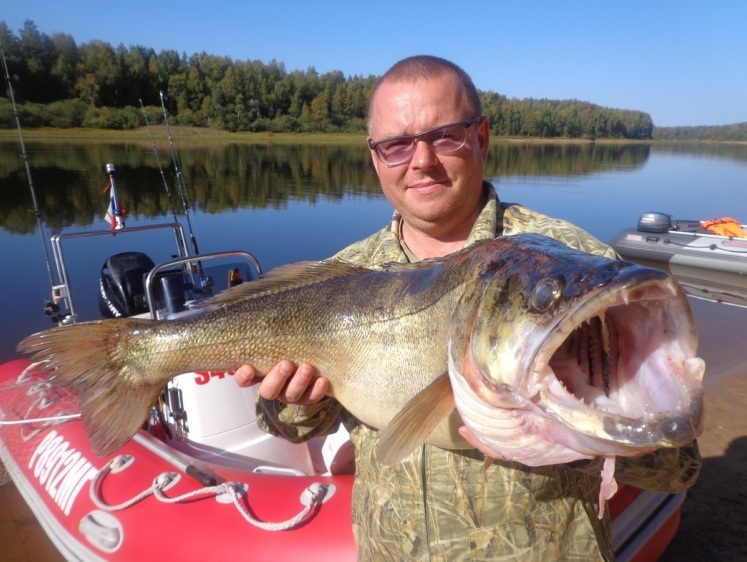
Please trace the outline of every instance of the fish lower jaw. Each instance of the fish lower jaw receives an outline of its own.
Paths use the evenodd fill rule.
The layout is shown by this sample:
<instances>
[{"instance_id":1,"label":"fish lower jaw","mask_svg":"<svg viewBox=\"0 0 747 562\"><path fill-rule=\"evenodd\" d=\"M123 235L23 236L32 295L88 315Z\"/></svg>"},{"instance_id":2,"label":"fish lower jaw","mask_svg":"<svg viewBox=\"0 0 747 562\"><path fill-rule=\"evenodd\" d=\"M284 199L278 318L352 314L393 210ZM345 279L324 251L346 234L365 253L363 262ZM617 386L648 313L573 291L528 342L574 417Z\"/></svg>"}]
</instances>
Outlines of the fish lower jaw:
<instances>
[{"instance_id":1,"label":"fish lower jaw","mask_svg":"<svg viewBox=\"0 0 747 562\"><path fill-rule=\"evenodd\" d=\"M550 369L536 385L536 394L535 403L552 416L563 418L563 414L593 417L610 416L625 416L621 407L602 390L590 385L585 385L583 389L576 388L572 393L565 385Z\"/></svg>"},{"instance_id":2,"label":"fish lower jaw","mask_svg":"<svg viewBox=\"0 0 747 562\"><path fill-rule=\"evenodd\" d=\"M452 386L455 404L463 421L483 444L495 454L488 455L498 459L519 462L528 466L542 466L592 458L598 454L584 445L580 449L567 443L576 444L574 438L567 435L571 431L548 417L533 403L517 395L495 398L488 402L472 388L466 379L454 368L454 364L450 361L449 376ZM499 401L507 406L496 406Z\"/></svg>"},{"instance_id":3,"label":"fish lower jaw","mask_svg":"<svg viewBox=\"0 0 747 562\"><path fill-rule=\"evenodd\" d=\"M548 376L540 389L540 399L537 406L543 410L547 416L568 427L585 435L592 448L608 453L629 455L635 450L637 454L643 454L661 447L683 446L695 439L700 431L694 420L700 416L676 411L655 412L636 417L628 417L617 407L606 409L588 405L569 392L560 381L553 377ZM612 400L607 401L614 404Z\"/></svg>"}]
</instances>

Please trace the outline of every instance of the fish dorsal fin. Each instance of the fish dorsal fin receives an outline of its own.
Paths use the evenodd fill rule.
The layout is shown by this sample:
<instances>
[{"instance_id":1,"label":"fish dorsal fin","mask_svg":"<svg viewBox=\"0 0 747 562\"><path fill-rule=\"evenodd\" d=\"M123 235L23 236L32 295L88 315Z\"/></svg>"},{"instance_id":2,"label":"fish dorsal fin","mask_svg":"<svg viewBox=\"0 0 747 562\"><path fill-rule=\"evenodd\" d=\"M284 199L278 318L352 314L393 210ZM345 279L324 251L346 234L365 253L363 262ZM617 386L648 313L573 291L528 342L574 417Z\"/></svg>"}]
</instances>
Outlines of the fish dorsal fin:
<instances>
[{"instance_id":1,"label":"fish dorsal fin","mask_svg":"<svg viewBox=\"0 0 747 562\"><path fill-rule=\"evenodd\" d=\"M419 445L425 442L428 437L439 424L443 420L454 410L455 406L453 393L448 373L444 373L424 389L414 396L392 420L383 431L380 441L377 446L377 454L380 461L383 465L392 465L402 460Z\"/></svg>"},{"instance_id":2,"label":"fish dorsal fin","mask_svg":"<svg viewBox=\"0 0 747 562\"><path fill-rule=\"evenodd\" d=\"M226 290L201 304L199 308L211 308L246 299L266 294L274 294L300 287L312 285L336 278L364 274L372 270L346 262L337 260L321 261L322 262L305 261L289 264L272 269L259 280L246 282Z\"/></svg>"}]
</instances>

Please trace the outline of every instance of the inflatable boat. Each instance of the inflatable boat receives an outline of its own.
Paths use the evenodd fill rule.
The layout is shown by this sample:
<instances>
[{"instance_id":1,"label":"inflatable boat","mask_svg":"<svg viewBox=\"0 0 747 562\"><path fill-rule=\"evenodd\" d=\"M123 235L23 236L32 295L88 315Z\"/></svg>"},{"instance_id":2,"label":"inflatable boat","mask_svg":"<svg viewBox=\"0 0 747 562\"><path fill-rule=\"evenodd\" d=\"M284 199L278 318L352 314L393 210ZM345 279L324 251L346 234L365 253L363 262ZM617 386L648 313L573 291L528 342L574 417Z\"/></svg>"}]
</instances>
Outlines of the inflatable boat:
<instances>
[{"instance_id":1,"label":"inflatable boat","mask_svg":"<svg viewBox=\"0 0 747 562\"><path fill-rule=\"evenodd\" d=\"M294 445L261 432L255 420L255 390L238 388L229 372L195 372L182 374L170 382L142 430L118 452L99 459L92 451L75 395L67 388L55 385L40 365L17 359L0 365L0 457L12 480L59 551L67 560L135 560L139 559L291 561L303 560L356 561L351 522L353 472L352 447L344 432ZM262 276L261 266L250 253L237 251L188 256L186 239L178 222L128 228L120 221L113 224L118 240L137 232L147 235L163 229L170 230L177 245L176 259L157 265L143 252L112 253L101 266L97 294L81 297L97 301L101 316L142 316L154 318L174 318L193 313L191 305L218 292L223 278L226 287ZM656 560L677 530L684 494L656 493L623 486L609 504L617 560ZM45 313L59 326L81 321L71 285L66 245L112 239L112 230L88 231L52 236L55 281Z\"/></svg>"},{"instance_id":2,"label":"inflatable boat","mask_svg":"<svg viewBox=\"0 0 747 562\"><path fill-rule=\"evenodd\" d=\"M641 213L637 226L623 230L610 241L610 245L624 258L660 267L672 273L692 296L738 305L747 306L747 237L744 237L747 225L741 225L733 219L687 220L675 220L668 214L656 212Z\"/></svg>"}]
</instances>

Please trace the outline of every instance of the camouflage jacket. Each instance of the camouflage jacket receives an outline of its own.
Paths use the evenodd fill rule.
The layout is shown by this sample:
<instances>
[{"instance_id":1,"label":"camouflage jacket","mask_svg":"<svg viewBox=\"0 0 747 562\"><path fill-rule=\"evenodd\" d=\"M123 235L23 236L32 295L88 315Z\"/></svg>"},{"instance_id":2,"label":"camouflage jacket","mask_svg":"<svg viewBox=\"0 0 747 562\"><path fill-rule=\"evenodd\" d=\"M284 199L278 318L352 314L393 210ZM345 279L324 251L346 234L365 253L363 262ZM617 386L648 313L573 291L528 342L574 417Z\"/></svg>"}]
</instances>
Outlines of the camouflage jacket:
<instances>
[{"instance_id":1,"label":"camouflage jacket","mask_svg":"<svg viewBox=\"0 0 747 562\"><path fill-rule=\"evenodd\" d=\"M298 442L334 430L341 421L350 431L356 451L356 474L353 503L353 527L360 561L425 560L440 561L475 560L613 560L608 516L596 518L601 460L532 468L517 463L496 461L484 471L484 455L475 450L452 451L424 445L394 467L380 466L375 451L380 432L357 421L331 397L311 407L289 406L260 399L258 403L258 422L267 432ZM587 252L615 257L615 251L566 221L553 219L520 206L500 203L492 186L486 183L488 200L471 233L468 244L498 235L530 232L541 233ZM696 444L682 449L665 449L636 459L618 458L616 480L660 491L676 491L692 486L699 470L700 458ZM334 258L369 267L392 261L405 262L415 260L401 243L399 235L400 215L395 211L391 225L338 253Z\"/></svg>"}]
</instances>

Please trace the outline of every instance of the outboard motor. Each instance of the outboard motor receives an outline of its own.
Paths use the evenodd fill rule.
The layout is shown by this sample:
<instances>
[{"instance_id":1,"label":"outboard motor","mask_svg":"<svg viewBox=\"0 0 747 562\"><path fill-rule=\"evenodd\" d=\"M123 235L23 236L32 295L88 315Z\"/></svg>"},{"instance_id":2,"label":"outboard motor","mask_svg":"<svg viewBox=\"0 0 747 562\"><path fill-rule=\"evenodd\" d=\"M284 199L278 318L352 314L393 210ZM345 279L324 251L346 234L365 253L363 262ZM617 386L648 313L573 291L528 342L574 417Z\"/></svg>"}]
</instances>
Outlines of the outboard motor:
<instances>
[{"instance_id":1,"label":"outboard motor","mask_svg":"<svg viewBox=\"0 0 747 562\"><path fill-rule=\"evenodd\" d=\"M638 223L637 230L641 232L660 233L665 233L673 228L670 215L658 212L645 212L640 215Z\"/></svg>"},{"instance_id":2,"label":"outboard motor","mask_svg":"<svg viewBox=\"0 0 747 562\"><path fill-rule=\"evenodd\" d=\"M98 303L100 312L104 318L125 317L148 312L148 307L144 284L145 277L155 265L151 259L145 254L140 252L126 252L110 256L102 267L99 286L99 294Z\"/></svg>"}]
</instances>

